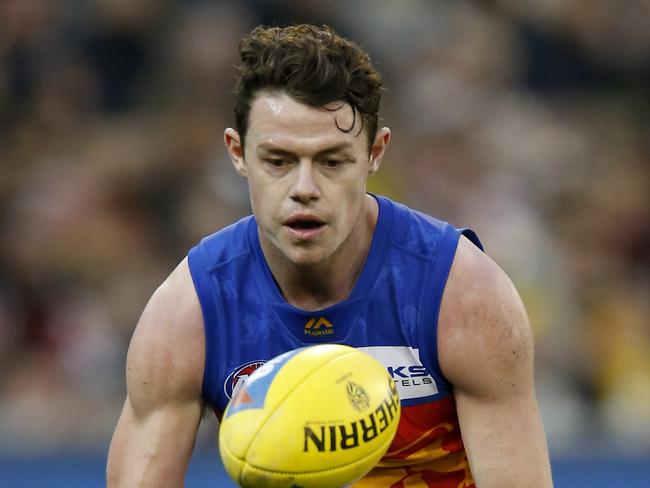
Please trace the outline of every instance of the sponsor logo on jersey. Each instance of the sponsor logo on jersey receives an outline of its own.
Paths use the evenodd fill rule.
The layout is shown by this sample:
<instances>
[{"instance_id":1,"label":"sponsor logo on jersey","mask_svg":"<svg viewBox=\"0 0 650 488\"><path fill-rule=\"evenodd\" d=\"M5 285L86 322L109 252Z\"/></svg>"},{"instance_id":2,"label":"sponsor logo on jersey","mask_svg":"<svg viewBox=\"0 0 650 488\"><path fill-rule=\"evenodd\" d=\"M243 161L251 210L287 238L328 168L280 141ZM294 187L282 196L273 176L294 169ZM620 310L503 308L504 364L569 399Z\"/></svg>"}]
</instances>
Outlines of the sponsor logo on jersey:
<instances>
[{"instance_id":1,"label":"sponsor logo on jersey","mask_svg":"<svg viewBox=\"0 0 650 488\"><path fill-rule=\"evenodd\" d=\"M315 316L307 322L304 327L304 335L309 335L314 337L330 335L334 333L334 328L333 324L324 317L315 318Z\"/></svg>"},{"instance_id":2,"label":"sponsor logo on jersey","mask_svg":"<svg viewBox=\"0 0 650 488\"><path fill-rule=\"evenodd\" d=\"M224 383L224 392L229 399L233 398L241 387L243 386L245 381L253 372L266 363L266 361L251 361L234 369L226 379Z\"/></svg>"},{"instance_id":3,"label":"sponsor logo on jersey","mask_svg":"<svg viewBox=\"0 0 650 488\"><path fill-rule=\"evenodd\" d=\"M385 366L389 374L394 381L398 389L399 395L401 400L420 398L436 395L439 391L435 380L425 366L422 365L419 359L419 350L406 346L371 346L357 348L372 356Z\"/></svg>"},{"instance_id":4,"label":"sponsor logo on jersey","mask_svg":"<svg viewBox=\"0 0 650 488\"><path fill-rule=\"evenodd\" d=\"M303 426L304 438L303 452L309 452L315 450L319 452L345 450L355 448L374 439L395 421L398 408L397 390L393 381L389 380L386 395L382 402L367 415L351 422L334 423L324 422L309 422Z\"/></svg>"}]
</instances>

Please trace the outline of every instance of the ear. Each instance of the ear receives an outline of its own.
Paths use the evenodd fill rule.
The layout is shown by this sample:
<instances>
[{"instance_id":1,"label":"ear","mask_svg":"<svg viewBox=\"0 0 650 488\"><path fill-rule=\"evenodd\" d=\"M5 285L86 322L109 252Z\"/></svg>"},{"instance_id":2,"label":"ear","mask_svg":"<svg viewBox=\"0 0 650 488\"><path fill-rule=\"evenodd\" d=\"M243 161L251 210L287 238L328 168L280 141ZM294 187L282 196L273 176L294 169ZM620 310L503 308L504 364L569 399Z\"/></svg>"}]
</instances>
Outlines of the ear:
<instances>
[{"instance_id":1,"label":"ear","mask_svg":"<svg viewBox=\"0 0 650 488\"><path fill-rule=\"evenodd\" d=\"M235 170L243 177L247 177L247 169L243 149L238 132L231 128L227 128L224 132L224 142L225 144Z\"/></svg>"},{"instance_id":2,"label":"ear","mask_svg":"<svg viewBox=\"0 0 650 488\"><path fill-rule=\"evenodd\" d=\"M384 127L379 129L371 147L369 161L368 175L373 175L379 168L391 138L391 129Z\"/></svg>"}]
</instances>

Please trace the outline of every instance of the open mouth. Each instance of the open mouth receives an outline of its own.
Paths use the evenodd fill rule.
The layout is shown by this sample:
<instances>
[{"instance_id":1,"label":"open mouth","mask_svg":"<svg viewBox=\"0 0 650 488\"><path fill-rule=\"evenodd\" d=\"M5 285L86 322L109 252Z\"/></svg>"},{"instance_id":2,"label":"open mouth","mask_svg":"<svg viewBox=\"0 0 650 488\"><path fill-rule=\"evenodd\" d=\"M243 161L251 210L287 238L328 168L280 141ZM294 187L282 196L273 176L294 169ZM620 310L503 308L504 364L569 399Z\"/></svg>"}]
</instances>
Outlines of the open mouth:
<instances>
[{"instance_id":1,"label":"open mouth","mask_svg":"<svg viewBox=\"0 0 650 488\"><path fill-rule=\"evenodd\" d=\"M320 229L326 225L322 220L314 215L308 214L303 214L301 215L295 215L285 221L285 225L297 236L304 238L313 237L318 233Z\"/></svg>"},{"instance_id":2,"label":"open mouth","mask_svg":"<svg viewBox=\"0 0 650 488\"><path fill-rule=\"evenodd\" d=\"M291 228L295 230L306 230L317 229L323 226L323 223L315 220L306 220L298 219L300 220L295 220L288 223L287 225Z\"/></svg>"}]
</instances>

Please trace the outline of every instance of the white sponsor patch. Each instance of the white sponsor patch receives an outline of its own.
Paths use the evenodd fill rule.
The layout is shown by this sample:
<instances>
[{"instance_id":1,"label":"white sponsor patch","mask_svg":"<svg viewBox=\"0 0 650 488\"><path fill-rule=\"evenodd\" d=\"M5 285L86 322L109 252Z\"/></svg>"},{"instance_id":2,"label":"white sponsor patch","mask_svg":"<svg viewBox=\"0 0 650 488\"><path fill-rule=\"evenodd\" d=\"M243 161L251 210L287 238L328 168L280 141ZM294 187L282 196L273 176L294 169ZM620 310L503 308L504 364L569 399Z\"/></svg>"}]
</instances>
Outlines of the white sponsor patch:
<instances>
[{"instance_id":1,"label":"white sponsor patch","mask_svg":"<svg viewBox=\"0 0 650 488\"><path fill-rule=\"evenodd\" d=\"M404 400L431 396L437 394L439 391L435 381L428 371L421 363L419 359L419 350L405 346L371 346L369 347L359 347L358 349L372 356L385 366L396 384L400 398Z\"/></svg>"}]
</instances>

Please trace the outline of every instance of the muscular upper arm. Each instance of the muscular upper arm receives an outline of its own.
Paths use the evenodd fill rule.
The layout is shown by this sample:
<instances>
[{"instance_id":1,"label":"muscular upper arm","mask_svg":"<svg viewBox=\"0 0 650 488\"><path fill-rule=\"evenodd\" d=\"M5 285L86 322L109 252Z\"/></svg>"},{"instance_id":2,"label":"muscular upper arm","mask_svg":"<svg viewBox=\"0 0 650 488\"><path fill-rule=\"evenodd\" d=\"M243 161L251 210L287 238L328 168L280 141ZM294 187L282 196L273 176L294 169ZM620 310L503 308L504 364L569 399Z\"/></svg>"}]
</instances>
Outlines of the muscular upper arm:
<instances>
[{"instance_id":1,"label":"muscular upper arm","mask_svg":"<svg viewBox=\"0 0 650 488\"><path fill-rule=\"evenodd\" d=\"M126 375L127 379L127 397L111 443L107 469L108 486L115 487L182 486L184 474L190 459L202 411L201 392L204 358L204 339L201 311L185 259L154 294L145 308L134 333L127 357Z\"/></svg>"},{"instance_id":2,"label":"muscular upper arm","mask_svg":"<svg viewBox=\"0 0 650 488\"><path fill-rule=\"evenodd\" d=\"M490 259L464 238L461 239L443 298L440 316L438 336L439 358L442 371L453 384L462 436L474 478L479 488L504 487L547 487L552 486L546 441L535 395L533 375L533 339L527 315L517 292L505 273Z\"/></svg>"}]
</instances>

